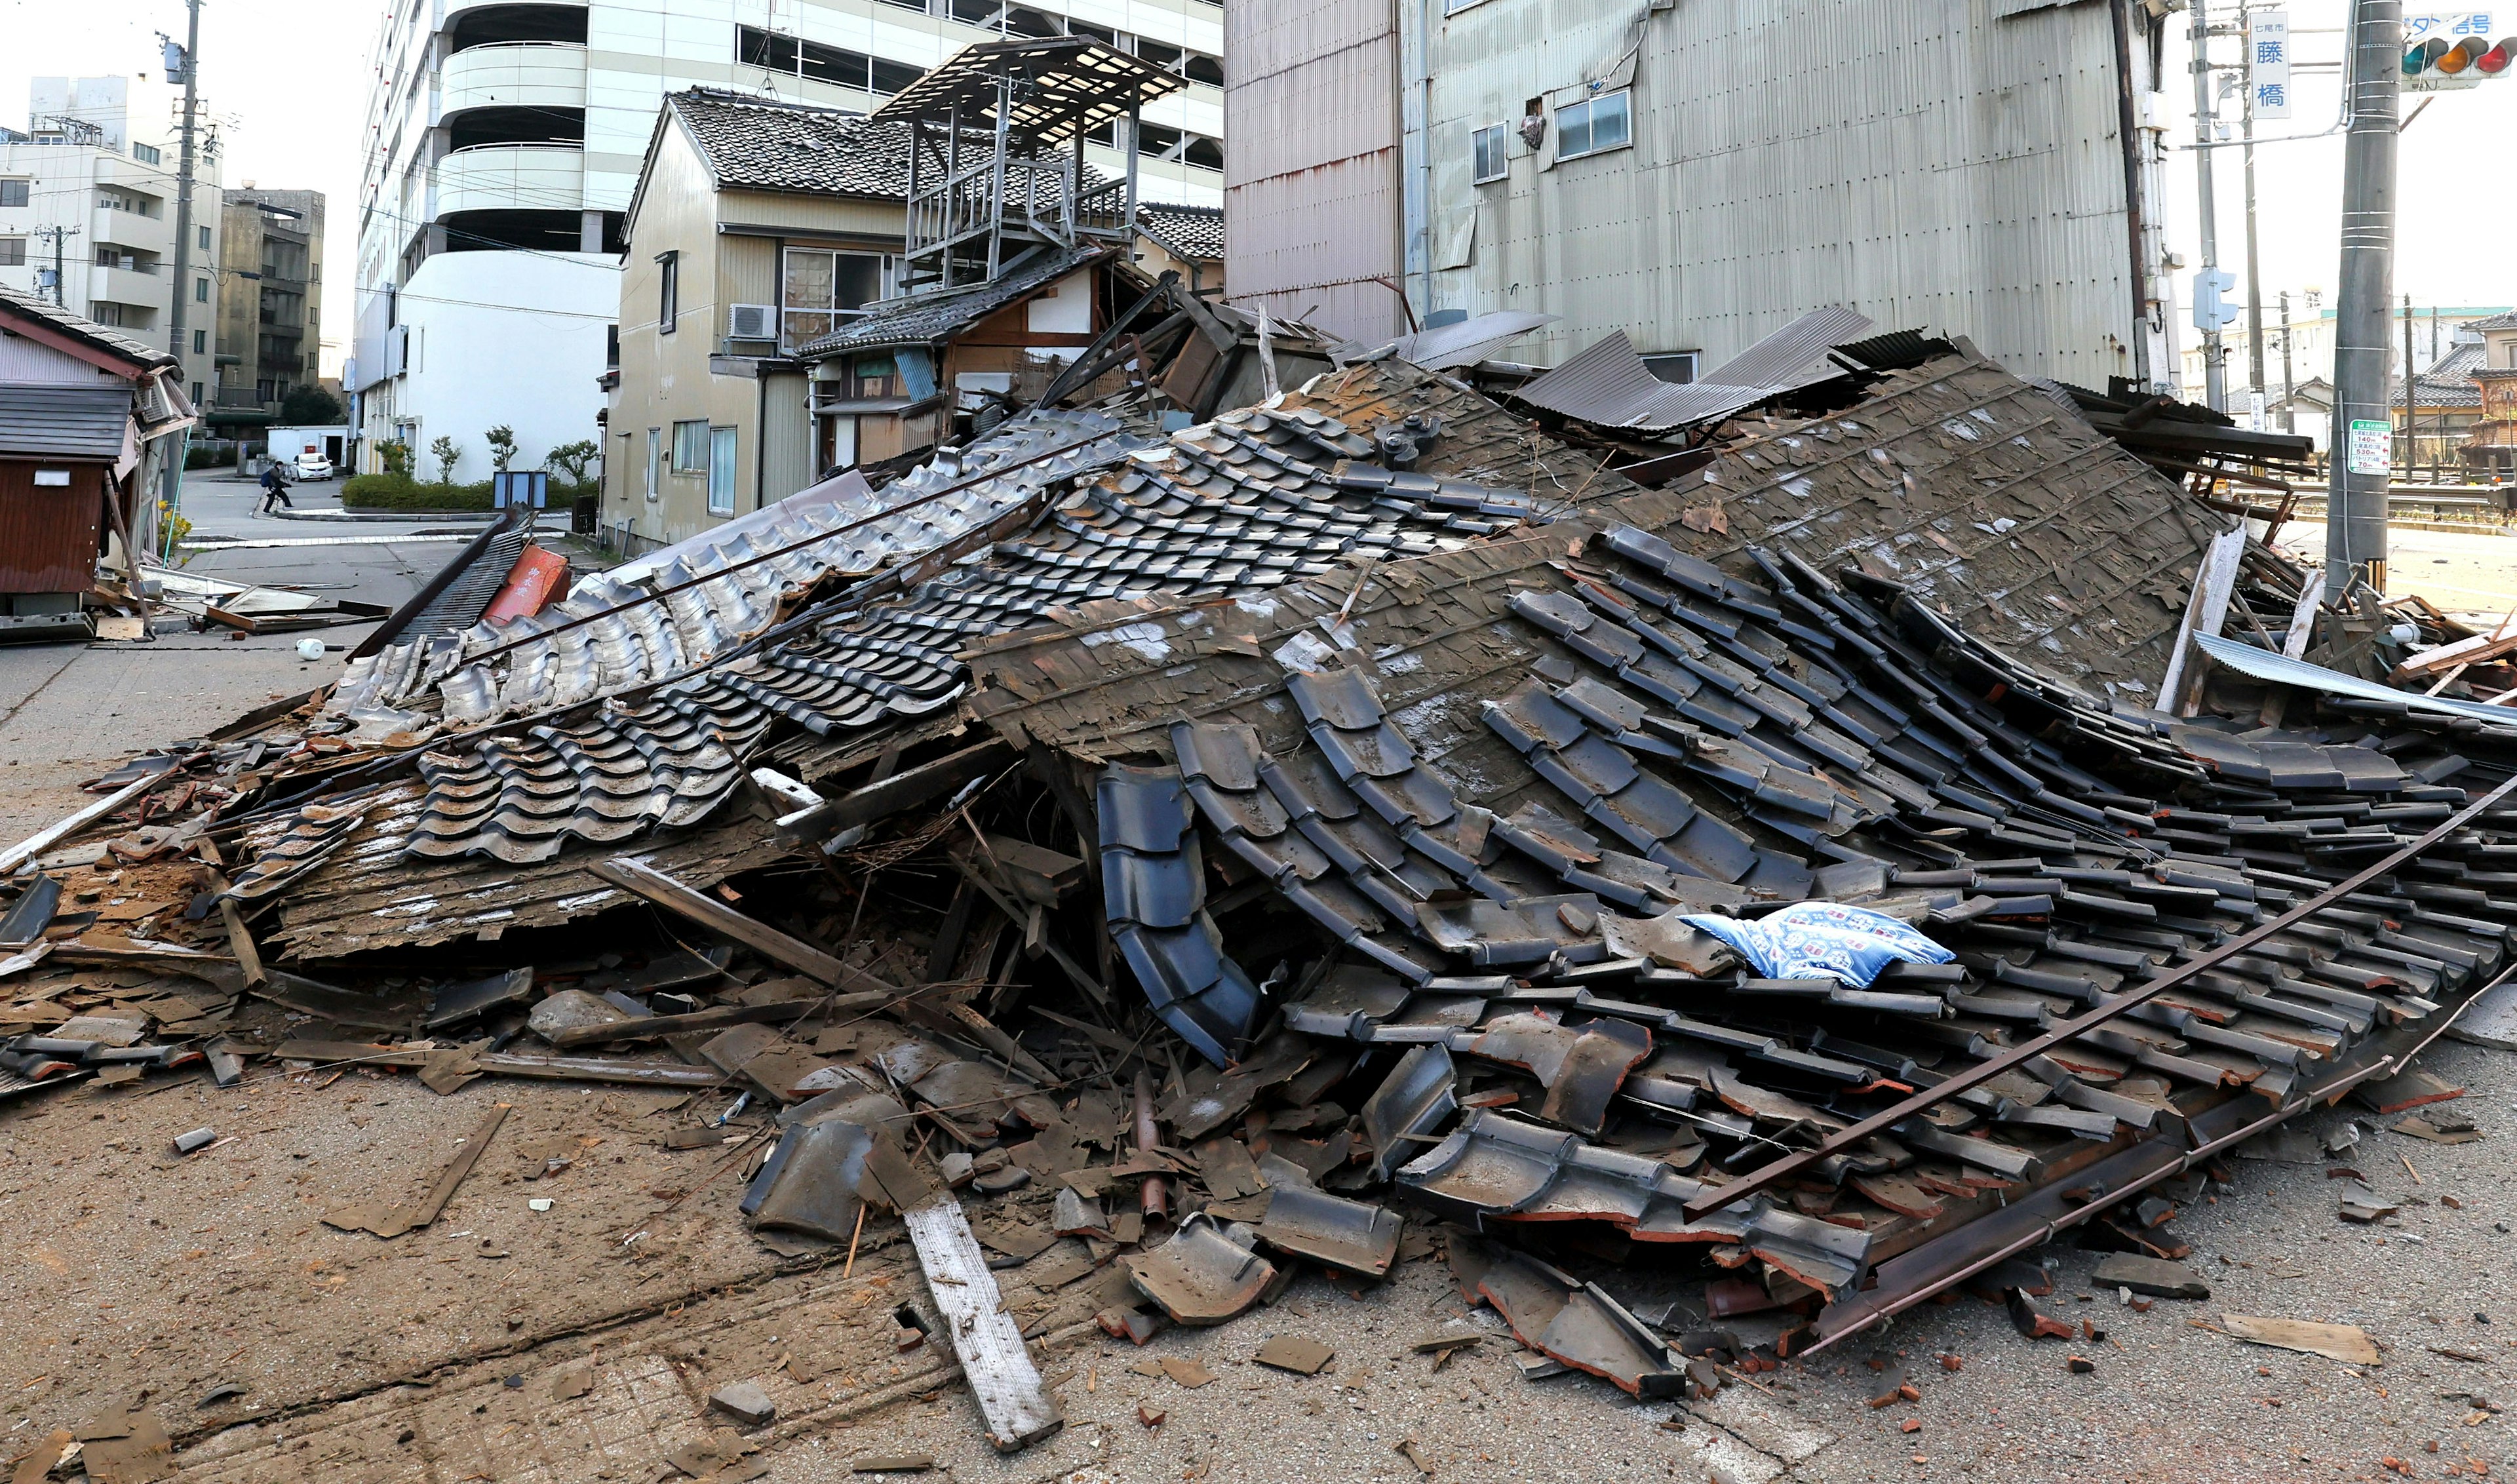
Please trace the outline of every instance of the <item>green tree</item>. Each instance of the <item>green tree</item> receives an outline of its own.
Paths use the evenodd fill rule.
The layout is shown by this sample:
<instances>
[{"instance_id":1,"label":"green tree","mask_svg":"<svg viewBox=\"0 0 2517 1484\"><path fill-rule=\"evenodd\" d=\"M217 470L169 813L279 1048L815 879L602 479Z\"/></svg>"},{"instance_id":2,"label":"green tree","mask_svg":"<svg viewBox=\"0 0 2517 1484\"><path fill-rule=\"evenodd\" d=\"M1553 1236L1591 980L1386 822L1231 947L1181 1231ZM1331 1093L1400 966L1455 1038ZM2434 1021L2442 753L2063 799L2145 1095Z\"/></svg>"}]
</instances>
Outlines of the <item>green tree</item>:
<instances>
[{"instance_id":1,"label":"green tree","mask_svg":"<svg viewBox=\"0 0 2517 1484\"><path fill-rule=\"evenodd\" d=\"M568 483L580 485L585 482L589 468L599 453L598 445L591 441L580 441L553 447L547 456L544 467L551 472L565 476Z\"/></svg>"},{"instance_id":2,"label":"green tree","mask_svg":"<svg viewBox=\"0 0 2517 1484\"><path fill-rule=\"evenodd\" d=\"M460 446L448 436L442 435L430 445L430 452L439 462L439 484L451 483L451 471L461 455Z\"/></svg>"},{"instance_id":3,"label":"green tree","mask_svg":"<svg viewBox=\"0 0 2517 1484\"><path fill-rule=\"evenodd\" d=\"M280 411L281 423L286 426L326 426L341 423L345 417L345 411L340 402L320 386L309 384L294 387L282 402Z\"/></svg>"},{"instance_id":4,"label":"green tree","mask_svg":"<svg viewBox=\"0 0 2517 1484\"><path fill-rule=\"evenodd\" d=\"M494 472L506 473L517 452L517 443L512 427L499 424L488 430L485 436L491 449Z\"/></svg>"},{"instance_id":5,"label":"green tree","mask_svg":"<svg viewBox=\"0 0 2517 1484\"><path fill-rule=\"evenodd\" d=\"M407 443L398 439L381 441L376 445L376 452L386 475L407 479L411 471L412 451Z\"/></svg>"}]
</instances>

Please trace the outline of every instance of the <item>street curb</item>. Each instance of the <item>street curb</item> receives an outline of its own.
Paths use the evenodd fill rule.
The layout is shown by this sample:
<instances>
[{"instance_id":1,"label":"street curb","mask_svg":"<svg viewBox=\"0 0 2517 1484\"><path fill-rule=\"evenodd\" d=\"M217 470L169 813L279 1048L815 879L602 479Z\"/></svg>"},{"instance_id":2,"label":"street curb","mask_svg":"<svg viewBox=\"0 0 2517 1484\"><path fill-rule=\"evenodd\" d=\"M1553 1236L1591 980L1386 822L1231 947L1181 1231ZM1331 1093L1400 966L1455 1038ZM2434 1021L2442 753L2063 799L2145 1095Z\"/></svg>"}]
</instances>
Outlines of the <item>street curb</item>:
<instances>
[{"instance_id":1,"label":"street curb","mask_svg":"<svg viewBox=\"0 0 2517 1484\"><path fill-rule=\"evenodd\" d=\"M460 511L426 511L363 512L280 509L257 513L278 519L321 524L343 522L424 522L432 524L472 523L488 524L498 518L498 512Z\"/></svg>"}]
</instances>

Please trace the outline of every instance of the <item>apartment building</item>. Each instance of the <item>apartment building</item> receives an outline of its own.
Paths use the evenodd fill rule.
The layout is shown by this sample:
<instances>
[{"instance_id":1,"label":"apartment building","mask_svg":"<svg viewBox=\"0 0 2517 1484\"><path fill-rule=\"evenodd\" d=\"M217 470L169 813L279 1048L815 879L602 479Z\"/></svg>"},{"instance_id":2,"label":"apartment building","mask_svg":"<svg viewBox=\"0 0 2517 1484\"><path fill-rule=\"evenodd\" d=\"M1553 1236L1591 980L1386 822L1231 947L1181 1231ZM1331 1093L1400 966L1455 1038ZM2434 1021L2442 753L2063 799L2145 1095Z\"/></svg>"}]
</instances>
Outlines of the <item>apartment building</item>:
<instances>
[{"instance_id":1,"label":"apartment building","mask_svg":"<svg viewBox=\"0 0 2517 1484\"><path fill-rule=\"evenodd\" d=\"M384 438L421 449L443 435L462 448L455 479L486 476L488 427L513 427L522 467L538 463L553 446L602 437L603 376L621 323L622 224L664 95L700 87L864 113L969 43L994 36L1090 35L1180 74L1186 88L1150 107L1135 140L1145 199L1219 207L1222 190L1222 7L1205 0L757 0L663 5L646 0L406 0L395 7L377 40L359 218L356 347L348 378L369 469ZM1119 174L1115 133L1087 151L1093 164Z\"/></svg>"},{"instance_id":2,"label":"apartment building","mask_svg":"<svg viewBox=\"0 0 2517 1484\"><path fill-rule=\"evenodd\" d=\"M218 292L219 146L213 131L197 137L190 282L178 282L175 273L181 90L149 76L36 77L30 81L27 127L0 129L0 286L19 290L183 357L183 385L197 403L214 380L213 322ZM187 295L188 345L170 346L174 299Z\"/></svg>"},{"instance_id":3,"label":"apartment building","mask_svg":"<svg viewBox=\"0 0 2517 1484\"><path fill-rule=\"evenodd\" d=\"M279 416L280 405L297 387L319 386L325 199L320 191L257 189L251 182L225 193L219 224L219 314L214 336L216 377L210 400L201 403L202 418L220 436L250 439Z\"/></svg>"}]
</instances>

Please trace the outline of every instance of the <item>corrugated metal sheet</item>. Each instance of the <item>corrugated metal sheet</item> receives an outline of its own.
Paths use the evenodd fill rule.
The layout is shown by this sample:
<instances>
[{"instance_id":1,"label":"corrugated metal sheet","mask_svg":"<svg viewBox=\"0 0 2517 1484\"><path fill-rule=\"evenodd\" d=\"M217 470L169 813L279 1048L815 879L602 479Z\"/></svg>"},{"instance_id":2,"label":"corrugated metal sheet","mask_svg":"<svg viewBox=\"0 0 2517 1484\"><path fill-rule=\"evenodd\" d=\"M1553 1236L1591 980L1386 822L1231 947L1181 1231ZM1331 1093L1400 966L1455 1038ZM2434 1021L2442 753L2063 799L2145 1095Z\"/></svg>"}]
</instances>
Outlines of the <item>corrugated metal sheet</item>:
<instances>
[{"instance_id":1,"label":"corrugated metal sheet","mask_svg":"<svg viewBox=\"0 0 2517 1484\"><path fill-rule=\"evenodd\" d=\"M71 466L68 488L34 486L35 463L0 457L0 594L85 592L93 583L107 470L94 464Z\"/></svg>"},{"instance_id":2,"label":"corrugated metal sheet","mask_svg":"<svg viewBox=\"0 0 2517 1484\"><path fill-rule=\"evenodd\" d=\"M1800 383L1813 368L1822 364L1830 348L1864 334L1874 323L1868 317L1844 306L1829 306L1810 312L1728 361L1703 374L1701 380L1724 385L1784 387Z\"/></svg>"},{"instance_id":3,"label":"corrugated metal sheet","mask_svg":"<svg viewBox=\"0 0 2517 1484\"><path fill-rule=\"evenodd\" d=\"M1374 279L1398 277L1398 40L1389 0L1275 0L1229 7L1224 14L1231 84L1226 93L1225 278L1233 301L1309 322L1366 344L1386 343L1409 327L1398 294Z\"/></svg>"},{"instance_id":4,"label":"corrugated metal sheet","mask_svg":"<svg viewBox=\"0 0 2517 1484\"><path fill-rule=\"evenodd\" d=\"M2517 725L2517 717L2506 707L2444 697L2427 696L2389 687L2264 650L2242 642L2209 634L2197 634L2194 639L2210 658L2254 679L2410 709L2442 713L2503 725Z\"/></svg>"},{"instance_id":5,"label":"corrugated metal sheet","mask_svg":"<svg viewBox=\"0 0 2517 1484\"><path fill-rule=\"evenodd\" d=\"M1556 362L1621 326L1646 351L1700 349L1709 364L1737 352L1770 325L1823 304L1849 304L1884 323L1957 331L2016 369L2095 384L2130 371L2132 285L2109 7L2084 3L1997 19L1989 0L1698 0L1650 14L1634 72L1634 148L1559 162L1519 146L1505 183L1472 184L1470 131L1521 118L1525 102L1579 84L1625 48L1634 10L1557 0L1471 7L1438 21L1430 139L1432 221L1476 213L1476 246L1471 267L1435 276L1435 308L1541 310L1565 318L1525 354Z\"/></svg>"},{"instance_id":6,"label":"corrugated metal sheet","mask_svg":"<svg viewBox=\"0 0 2517 1484\"><path fill-rule=\"evenodd\" d=\"M1784 391L1840 373L1823 359L1834 344L1869 329L1871 320L1854 311L1832 307L1804 316L1696 383L1669 384L1653 376L1621 329L1555 370L1529 383L1516 394L1520 400L1584 421L1620 428L1660 431L1715 420L1766 401Z\"/></svg>"},{"instance_id":7,"label":"corrugated metal sheet","mask_svg":"<svg viewBox=\"0 0 2517 1484\"><path fill-rule=\"evenodd\" d=\"M133 394L129 385L83 387L46 385L0 384L0 453L115 460L121 455L133 411Z\"/></svg>"}]
</instances>

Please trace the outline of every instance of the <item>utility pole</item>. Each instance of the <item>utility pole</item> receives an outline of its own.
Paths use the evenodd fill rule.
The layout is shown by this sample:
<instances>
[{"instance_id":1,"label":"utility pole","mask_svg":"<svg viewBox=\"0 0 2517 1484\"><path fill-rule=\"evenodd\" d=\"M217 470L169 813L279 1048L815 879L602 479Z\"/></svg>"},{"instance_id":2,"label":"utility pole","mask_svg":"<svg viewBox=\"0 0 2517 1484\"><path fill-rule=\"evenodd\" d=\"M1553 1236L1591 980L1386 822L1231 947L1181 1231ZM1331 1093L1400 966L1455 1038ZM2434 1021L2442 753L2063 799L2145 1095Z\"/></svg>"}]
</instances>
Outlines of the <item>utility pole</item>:
<instances>
[{"instance_id":1,"label":"utility pole","mask_svg":"<svg viewBox=\"0 0 2517 1484\"><path fill-rule=\"evenodd\" d=\"M2351 0L2348 110L2335 336L2334 445L2328 498L2326 589L2336 605L2360 579L2382 594L2386 578L2391 441L2386 324L2391 300L2403 27L2403 0Z\"/></svg>"},{"instance_id":2,"label":"utility pole","mask_svg":"<svg viewBox=\"0 0 2517 1484\"><path fill-rule=\"evenodd\" d=\"M2295 433L2294 384L2291 353L2292 335L2288 291L2282 291L2279 297L2282 325L2282 355L2283 397L2282 418L2282 432Z\"/></svg>"},{"instance_id":3,"label":"utility pole","mask_svg":"<svg viewBox=\"0 0 2517 1484\"><path fill-rule=\"evenodd\" d=\"M2190 13L2193 47L2193 70L2197 142L2203 147L2197 151L2199 202L2202 274L2208 276L2218 272L2214 180L2212 75L2208 59L2209 29L2205 0L2193 0ZM2205 374L2205 403L2214 410L2224 410L2226 401L2225 370L2226 352L2221 331L2213 324L2204 324L2202 353Z\"/></svg>"},{"instance_id":4,"label":"utility pole","mask_svg":"<svg viewBox=\"0 0 2517 1484\"><path fill-rule=\"evenodd\" d=\"M35 228L35 235L40 238L49 237L53 244L53 298L58 307L66 308L64 247L65 237L80 234L80 228L55 225Z\"/></svg>"},{"instance_id":5,"label":"utility pole","mask_svg":"<svg viewBox=\"0 0 2517 1484\"><path fill-rule=\"evenodd\" d=\"M2246 303L2249 361L2249 422L2254 429L2260 432L2266 384L2265 355L2258 247L2254 132L2255 120L2254 58L2249 14L2241 8L2238 30L2247 40L2245 62L2240 75L2244 84L2242 165L2247 292Z\"/></svg>"},{"instance_id":6,"label":"utility pole","mask_svg":"<svg viewBox=\"0 0 2517 1484\"><path fill-rule=\"evenodd\" d=\"M174 290L169 350L179 359L179 379L189 384L188 306L192 298L191 262L192 248L199 26L202 0L187 0L188 31L182 55L184 97L180 141ZM171 512L180 506L182 475L189 460L189 430L176 440L176 449L163 475L163 492L158 503ZM153 508L132 522L134 537L153 544L159 525Z\"/></svg>"}]
</instances>

